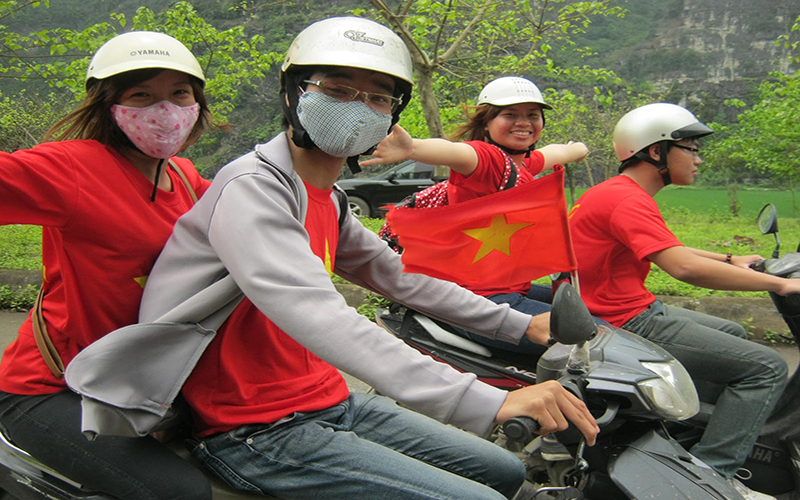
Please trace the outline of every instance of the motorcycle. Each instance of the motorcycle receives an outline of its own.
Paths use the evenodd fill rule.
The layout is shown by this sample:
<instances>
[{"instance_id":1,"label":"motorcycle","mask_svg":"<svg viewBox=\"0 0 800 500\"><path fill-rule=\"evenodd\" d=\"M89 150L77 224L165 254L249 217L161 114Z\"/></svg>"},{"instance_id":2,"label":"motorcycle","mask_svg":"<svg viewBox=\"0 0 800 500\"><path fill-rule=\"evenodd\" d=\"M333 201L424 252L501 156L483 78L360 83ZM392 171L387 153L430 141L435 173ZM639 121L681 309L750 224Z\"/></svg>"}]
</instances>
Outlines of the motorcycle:
<instances>
[{"instance_id":1,"label":"motorcycle","mask_svg":"<svg viewBox=\"0 0 800 500\"><path fill-rule=\"evenodd\" d=\"M597 420L601 432L595 445L588 448L581 434L573 427L554 435L570 453L570 460L549 460L541 454L543 438L536 435L537 423L528 417L511 418L489 438L519 455L526 465L528 479L537 486L536 498L581 499L742 499L741 495L720 475L686 451L668 432L666 423L684 420L698 413L699 400L691 378L681 364L663 349L640 337L620 329L596 324L571 283L560 283L554 295L550 329L555 343L535 362L517 354L477 344L455 333L451 327L416 312L395 307L376 311L377 323L421 352L461 370L475 373L480 380L497 387L511 389L549 380L556 380L585 402Z\"/></svg>"},{"instance_id":2,"label":"motorcycle","mask_svg":"<svg viewBox=\"0 0 800 500\"><path fill-rule=\"evenodd\" d=\"M78 483L41 463L22 449L14 445L3 432L0 432L0 500L115 500L111 496L90 490ZM206 475L211 483L213 500L240 500L254 497L243 492L232 489L209 471ZM179 438L170 442L170 448L184 458L191 461L189 453ZM271 497L259 496L269 500Z\"/></svg>"},{"instance_id":3,"label":"motorcycle","mask_svg":"<svg viewBox=\"0 0 800 500\"><path fill-rule=\"evenodd\" d=\"M774 410L761 431L758 439L738 474L748 487L781 498L793 499L800 498L800 430L797 425L800 420L800 405L796 404L800 396L800 370L794 370ZM779 236L777 211L774 205L768 204L759 212L758 225L762 235L774 234L776 245L771 258L754 263L751 267L757 271L786 278L800 278L800 247L794 252L780 256L781 241ZM789 329L791 335L788 339L800 349L800 293L783 296L770 292L770 297ZM698 440L713 408L712 404L701 404L701 409L697 416L672 427L672 431L678 441L688 448Z\"/></svg>"}]
</instances>

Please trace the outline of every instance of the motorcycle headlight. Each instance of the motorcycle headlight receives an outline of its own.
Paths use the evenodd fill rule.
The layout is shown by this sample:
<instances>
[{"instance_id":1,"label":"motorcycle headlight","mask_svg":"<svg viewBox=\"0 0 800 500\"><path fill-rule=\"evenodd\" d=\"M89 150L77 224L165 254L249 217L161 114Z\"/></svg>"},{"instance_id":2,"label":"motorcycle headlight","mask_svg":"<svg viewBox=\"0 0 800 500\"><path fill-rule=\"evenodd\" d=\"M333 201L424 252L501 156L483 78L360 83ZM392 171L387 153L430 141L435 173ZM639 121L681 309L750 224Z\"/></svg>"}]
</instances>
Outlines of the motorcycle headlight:
<instances>
[{"instance_id":1,"label":"motorcycle headlight","mask_svg":"<svg viewBox=\"0 0 800 500\"><path fill-rule=\"evenodd\" d=\"M665 362L641 362L642 366L656 374L659 378L648 379L638 383L639 388L649 401L653 411L663 418L670 420L683 420L691 417L699 411L699 399L693 382L690 376L683 366L675 360Z\"/></svg>"}]
</instances>

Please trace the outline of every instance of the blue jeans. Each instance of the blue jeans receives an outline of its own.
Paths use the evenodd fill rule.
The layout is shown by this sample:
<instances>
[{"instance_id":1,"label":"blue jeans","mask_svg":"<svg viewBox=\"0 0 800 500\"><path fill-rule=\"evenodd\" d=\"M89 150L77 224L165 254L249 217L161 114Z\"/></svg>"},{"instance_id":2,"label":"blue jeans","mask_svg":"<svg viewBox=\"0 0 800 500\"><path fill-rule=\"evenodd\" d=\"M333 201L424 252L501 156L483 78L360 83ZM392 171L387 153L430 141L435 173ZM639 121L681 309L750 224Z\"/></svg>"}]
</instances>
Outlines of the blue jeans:
<instances>
[{"instance_id":1,"label":"blue jeans","mask_svg":"<svg viewBox=\"0 0 800 500\"><path fill-rule=\"evenodd\" d=\"M342 403L318 412L297 413L271 424L252 424L205 438L193 451L193 455L233 487L245 491L288 499L318 498L351 500L386 499L449 499L458 500L511 498L523 483L525 468L515 455L485 440L406 409L381 396L354 393Z\"/></svg>"},{"instance_id":2,"label":"blue jeans","mask_svg":"<svg viewBox=\"0 0 800 500\"><path fill-rule=\"evenodd\" d=\"M497 304L508 304L513 309L534 316L552 311L553 289L549 286L533 284L526 295L519 293L507 293L491 295L486 298ZM547 350L547 346L535 343L524 336L518 344L496 340L458 328L455 328L458 332L477 343L491 347L533 356L537 359ZM606 321L594 317L596 324L609 325Z\"/></svg>"},{"instance_id":3,"label":"blue jeans","mask_svg":"<svg viewBox=\"0 0 800 500\"><path fill-rule=\"evenodd\" d=\"M67 390L53 394L28 396L0 392L0 424L13 442L46 465L93 490L127 500L211 500L211 488L208 480L199 469L177 455L151 437L139 438L101 436L90 442L81 432L81 415L80 396Z\"/></svg>"},{"instance_id":4,"label":"blue jeans","mask_svg":"<svg viewBox=\"0 0 800 500\"><path fill-rule=\"evenodd\" d=\"M681 362L700 389L702 382L716 384L722 388L718 395L715 408L701 439L690 451L694 455L726 477L732 478L746 458L757 438L762 427L786 385L788 368L785 362L775 350L748 340L745 330L739 325L730 321L685 309L663 305L660 301L656 301L646 310L624 324L623 328L639 335L661 346Z\"/></svg>"}]
</instances>

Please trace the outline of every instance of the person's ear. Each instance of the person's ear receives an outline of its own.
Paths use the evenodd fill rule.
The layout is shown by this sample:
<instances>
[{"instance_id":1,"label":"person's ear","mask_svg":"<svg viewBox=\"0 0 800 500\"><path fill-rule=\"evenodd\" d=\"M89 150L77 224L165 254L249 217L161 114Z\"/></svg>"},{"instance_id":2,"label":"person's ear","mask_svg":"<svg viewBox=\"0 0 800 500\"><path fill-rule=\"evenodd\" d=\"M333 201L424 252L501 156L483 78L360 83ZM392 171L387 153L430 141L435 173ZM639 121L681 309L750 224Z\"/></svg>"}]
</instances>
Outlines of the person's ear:
<instances>
[{"instance_id":1,"label":"person's ear","mask_svg":"<svg viewBox=\"0 0 800 500\"><path fill-rule=\"evenodd\" d=\"M660 159L660 152L661 148L660 144L653 144L649 146L648 151L649 156L653 159L657 161L661 160Z\"/></svg>"}]
</instances>

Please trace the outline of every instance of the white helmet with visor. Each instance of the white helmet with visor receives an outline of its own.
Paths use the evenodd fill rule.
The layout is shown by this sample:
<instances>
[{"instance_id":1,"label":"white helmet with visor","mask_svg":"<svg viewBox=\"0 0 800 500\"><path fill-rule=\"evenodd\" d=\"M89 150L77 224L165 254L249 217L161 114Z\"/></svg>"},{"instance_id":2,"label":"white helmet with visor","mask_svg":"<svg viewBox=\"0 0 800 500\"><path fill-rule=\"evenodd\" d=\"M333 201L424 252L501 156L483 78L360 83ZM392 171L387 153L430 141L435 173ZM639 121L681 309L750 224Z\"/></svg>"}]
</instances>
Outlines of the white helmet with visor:
<instances>
[{"instance_id":1,"label":"white helmet with visor","mask_svg":"<svg viewBox=\"0 0 800 500\"><path fill-rule=\"evenodd\" d=\"M311 148L316 147L297 117L298 94L296 89L305 87L304 82L317 67L346 67L379 72L395 78L394 96L401 101L393 108L391 124L396 123L401 112L410 100L413 81L413 66L408 49L400 37L387 27L371 20L355 17L336 17L315 22L298 34L288 50L281 68L280 80L284 115L293 130L292 140L300 147ZM347 162L353 170L358 170L357 164L355 160Z\"/></svg>"},{"instance_id":2,"label":"white helmet with visor","mask_svg":"<svg viewBox=\"0 0 800 500\"><path fill-rule=\"evenodd\" d=\"M665 186L672 183L667 162L667 152L672 143L685 139L702 137L713 133L713 130L696 118L694 114L682 107L671 103L654 103L639 107L625 114L617 123L613 135L614 151L621 162L619 169L620 173L638 160L652 164L658 169ZM658 160L652 158L645 149L654 144L660 144L661 152Z\"/></svg>"},{"instance_id":3,"label":"white helmet with visor","mask_svg":"<svg viewBox=\"0 0 800 500\"><path fill-rule=\"evenodd\" d=\"M654 103L639 107L629 112L620 119L615 127L613 138L614 150L619 160L623 161L632 157L642 150L653 144L663 141L673 142L692 137L700 137L711 134L713 130L701 122L688 110L678 105L667 103Z\"/></svg>"}]
</instances>

